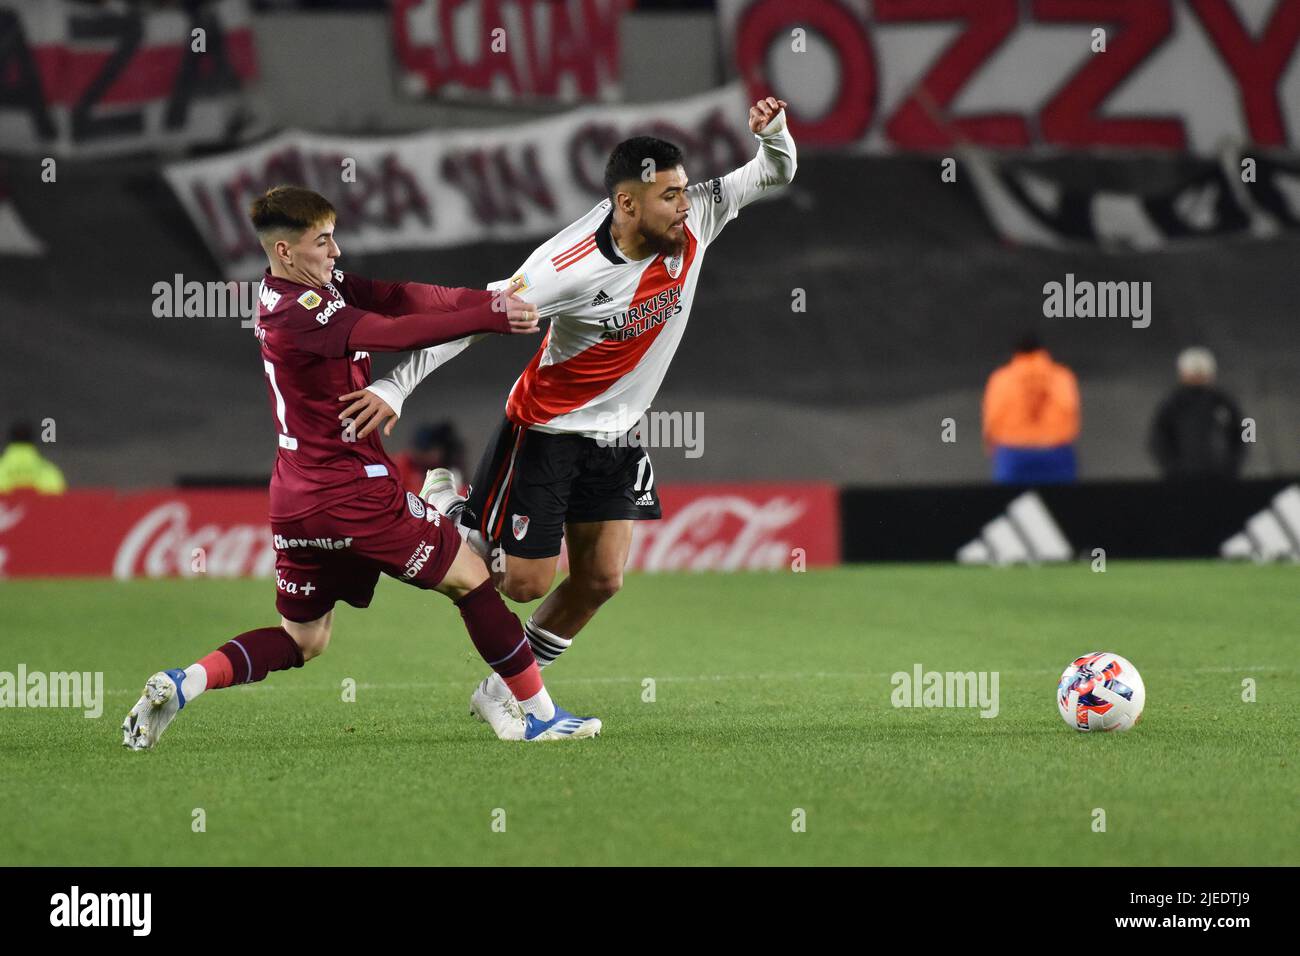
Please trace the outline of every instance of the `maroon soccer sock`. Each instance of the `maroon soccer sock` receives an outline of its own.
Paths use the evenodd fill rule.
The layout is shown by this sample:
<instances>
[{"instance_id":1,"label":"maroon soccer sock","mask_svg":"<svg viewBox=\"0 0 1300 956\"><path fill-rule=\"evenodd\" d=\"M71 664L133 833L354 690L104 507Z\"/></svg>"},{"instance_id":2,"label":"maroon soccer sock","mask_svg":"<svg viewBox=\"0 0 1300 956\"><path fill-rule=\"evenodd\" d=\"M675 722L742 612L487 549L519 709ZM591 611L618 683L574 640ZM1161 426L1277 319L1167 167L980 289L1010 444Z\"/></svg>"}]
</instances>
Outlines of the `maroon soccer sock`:
<instances>
[{"instance_id":1,"label":"maroon soccer sock","mask_svg":"<svg viewBox=\"0 0 1300 956\"><path fill-rule=\"evenodd\" d=\"M456 602L472 642L485 662L504 679L520 674L535 664L534 654L518 620L505 605L489 578Z\"/></svg>"},{"instance_id":2,"label":"maroon soccer sock","mask_svg":"<svg viewBox=\"0 0 1300 956\"><path fill-rule=\"evenodd\" d=\"M199 662L208 672L208 690L231 685L261 681L271 671L304 666L301 649L283 627L265 627L238 635ZM219 658L223 658L228 668L219 666L224 662Z\"/></svg>"}]
</instances>

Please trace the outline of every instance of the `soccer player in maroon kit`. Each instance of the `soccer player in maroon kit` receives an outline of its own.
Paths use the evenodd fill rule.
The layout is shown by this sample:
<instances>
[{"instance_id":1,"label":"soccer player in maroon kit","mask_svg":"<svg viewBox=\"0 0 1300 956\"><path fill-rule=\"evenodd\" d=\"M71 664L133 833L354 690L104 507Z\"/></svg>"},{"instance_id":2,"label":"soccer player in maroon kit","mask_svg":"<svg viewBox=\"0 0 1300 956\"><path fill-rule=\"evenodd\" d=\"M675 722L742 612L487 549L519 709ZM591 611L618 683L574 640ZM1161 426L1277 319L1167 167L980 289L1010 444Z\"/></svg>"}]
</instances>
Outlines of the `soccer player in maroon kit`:
<instances>
[{"instance_id":1,"label":"soccer player in maroon kit","mask_svg":"<svg viewBox=\"0 0 1300 956\"><path fill-rule=\"evenodd\" d=\"M509 288L503 296L479 290L369 280L333 269L340 251L334 239L335 211L325 198L307 189L284 186L272 189L253 203L249 215L269 260L259 293L259 317L255 326L278 434L278 451L270 486L270 517L276 553L277 608L282 622L238 635L191 666L154 673L123 725L123 744L134 750L151 749L178 712L203 691L262 680L269 672L300 666L324 651L331 637L333 605L340 599L356 607L368 607L380 573L447 595L458 607L475 648L525 707L515 740L577 739L599 733L600 720L576 717L553 705L519 621L504 605L481 558L464 543L455 523L403 488L399 471L382 447L378 431L359 438L351 421L339 421L339 397L363 389L372 381L369 352L420 349L481 333L522 334L537 332L538 314Z\"/></svg>"}]
</instances>

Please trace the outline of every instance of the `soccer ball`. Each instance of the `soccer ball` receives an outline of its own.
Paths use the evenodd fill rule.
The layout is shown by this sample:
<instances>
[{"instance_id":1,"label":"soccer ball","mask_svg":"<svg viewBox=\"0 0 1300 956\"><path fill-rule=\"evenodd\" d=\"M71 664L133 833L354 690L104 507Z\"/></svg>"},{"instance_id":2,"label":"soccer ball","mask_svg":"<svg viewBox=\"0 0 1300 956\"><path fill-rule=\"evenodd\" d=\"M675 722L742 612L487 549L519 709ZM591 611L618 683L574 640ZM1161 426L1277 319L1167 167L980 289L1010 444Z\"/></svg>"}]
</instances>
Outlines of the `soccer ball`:
<instances>
[{"instance_id":1,"label":"soccer ball","mask_svg":"<svg viewBox=\"0 0 1300 956\"><path fill-rule=\"evenodd\" d=\"M1059 682L1057 696L1058 709L1062 718L1070 727L1083 732L1128 730L1140 720L1145 702L1145 688L1141 677L1134 666L1125 658L1109 652L1095 652L1076 659L1066 668Z\"/></svg>"}]
</instances>

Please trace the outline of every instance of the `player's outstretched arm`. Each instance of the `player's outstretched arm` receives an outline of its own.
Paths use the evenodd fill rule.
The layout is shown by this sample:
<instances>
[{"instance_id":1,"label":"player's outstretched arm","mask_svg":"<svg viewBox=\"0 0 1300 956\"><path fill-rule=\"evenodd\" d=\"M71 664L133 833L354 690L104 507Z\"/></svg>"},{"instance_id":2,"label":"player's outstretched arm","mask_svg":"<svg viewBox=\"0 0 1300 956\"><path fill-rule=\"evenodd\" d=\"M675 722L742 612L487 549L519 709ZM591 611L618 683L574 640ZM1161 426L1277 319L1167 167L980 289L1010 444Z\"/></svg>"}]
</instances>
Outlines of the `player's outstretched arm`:
<instances>
[{"instance_id":1,"label":"player's outstretched arm","mask_svg":"<svg viewBox=\"0 0 1300 956\"><path fill-rule=\"evenodd\" d=\"M352 419L358 438L363 438L382 425L386 436L390 435L402 412L404 400L425 377L473 344L485 338L487 334L476 334L420 350L399 365L387 376L362 389L340 396L340 402L351 402L339 415L340 420ZM498 310L504 309L514 333L526 334L537 330L537 318L532 306L519 299L516 294L523 284L516 280L494 293L471 290L478 299L488 294Z\"/></svg>"},{"instance_id":2,"label":"player's outstretched arm","mask_svg":"<svg viewBox=\"0 0 1300 956\"><path fill-rule=\"evenodd\" d=\"M765 190L785 185L793 180L797 166L797 154L793 139L789 132L785 111L786 101L767 96L749 109L749 127L761 143L755 159L737 172L742 174L739 184L739 206L743 206Z\"/></svg>"},{"instance_id":3,"label":"player's outstretched arm","mask_svg":"<svg viewBox=\"0 0 1300 956\"><path fill-rule=\"evenodd\" d=\"M704 241L712 241L725 225L738 215L739 210L765 193L779 188L793 180L797 166L797 155L795 145L787 127L784 101L768 96L750 107L748 120L750 130L760 142L755 158L723 177L693 185L687 189L697 233Z\"/></svg>"},{"instance_id":4,"label":"player's outstretched arm","mask_svg":"<svg viewBox=\"0 0 1300 956\"><path fill-rule=\"evenodd\" d=\"M386 421L384 435L389 435L401 412L405 399L433 371L482 337L476 336L418 352L402 362L384 377L372 383L364 390L343 397L348 400L356 400L344 417L355 411L363 414L374 408L374 414L384 416L375 422ZM549 242L537 247L512 279L493 282L488 285L488 292L512 299L520 292L525 292L531 301L531 308L541 317L552 317L565 303L566 288L560 282L549 262L553 243ZM530 287L525 279L531 275L535 284Z\"/></svg>"},{"instance_id":5,"label":"player's outstretched arm","mask_svg":"<svg viewBox=\"0 0 1300 956\"><path fill-rule=\"evenodd\" d=\"M469 308L481 301L483 291L461 287L452 287L416 282L392 282L370 279L346 272L341 281L341 291L348 302L365 310L391 316L415 313L446 312Z\"/></svg>"},{"instance_id":6,"label":"player's outstretched arm","mask_svg":"<svg viewBox=\"0 0 1300 956\"><path fill-rule=\"evenodd\" d=\"M374 382L365 388L340 397L340 401L353 402L338 416L341 420L351 418L356 424L362 438L379 425L384 424L384 435L390 435L402 412L404 400L422 380L473 344L487 338L486 333L463 338L418 351L396 367L384 378ZM373 417L374 422L365 427L361 424Z\"/></svg>"},{"instance_id":7,"label":"player's outstretched arm","mask_svg":"<svg viewBox=\"0 0 1300 956\"><path fill-rule=\"evenodd\" d=\"M500 296L478 291L479 303L469 308L445 313L416 313L392 317L370 312L363 315L353 326L348 337L348 348L352 351L400 351L428 348L479 333L526 334L538 331L538 318L536 310L511 292Z\"/></svg>"}]
</instances>

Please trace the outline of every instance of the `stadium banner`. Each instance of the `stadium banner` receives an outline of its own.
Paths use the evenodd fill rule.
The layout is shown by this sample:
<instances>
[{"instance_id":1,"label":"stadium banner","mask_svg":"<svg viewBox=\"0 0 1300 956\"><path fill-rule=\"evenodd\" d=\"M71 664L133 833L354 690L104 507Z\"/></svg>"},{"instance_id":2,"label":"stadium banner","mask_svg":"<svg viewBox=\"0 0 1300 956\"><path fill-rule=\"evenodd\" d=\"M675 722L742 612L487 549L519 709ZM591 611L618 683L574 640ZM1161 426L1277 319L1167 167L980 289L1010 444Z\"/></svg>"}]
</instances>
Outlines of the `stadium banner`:
<instances>
[{"instance_id":1,"label":"stadium banner","mask_svg":"<svg viewBox=\"0 0 1300 956\"><path fill-rule=\"evenodd\" d=\"M10 191L4 172L0 170L0 255L40 257L45 254L46 248L44 244L29 228L19 213L12 200Z\"/></svg>"},{"instance_id":2,"label":"stadium banner","mask_svg":"<svg viewBox=\"0 0 1300 956\"><path fill-rule=\"evenodd\" d=\"M174 577L272 577L275 557L267 515L268 497L263 490L153 490L134 492L87 488L52 497L30 493L0 495L0 577L111 577L119 579ZM679 485L660 488L664 520L636 522L628 570L665 571L787 570L836 564L839 560L838 490L831 484L793 484ZM87 535L88 515L95 530Z\"/></svg>"},{"instance_id":3,"label":"stadium banner","mask_svg":"<svg viewBox=\"0 0 1300 956\"><path fill-rule=\"evenodd\" d=\"M729 66L745 83L751 100L772 93L790 102L791 131L801 146L845 147L869 152L944 151L962 145L1014 151L1108 149L1214 154L1224 139L1270 148L1300 148L1300 0L807 0L718 0L720 30Z\"/></svg>"},{"instance_id":4,"label":"stadium banner","mask_svg":"<svg viewBox=\"0 0 1300 956\"><path fill-rule=\"evenodd\" d=\"M1164 182L1152 185L1150 165L1098 158L1083 168L1060 169L1051 161L998 157L988 153L962 151L962 164L990 221L1002 237L1012 243L1058 249L1087 247L1115 253L1158 250L1192 240L1273 239L1283 233L1300 234L1300 156L1246 155L1239 149L1224 149L1219 161L1187 160L1164 172Z\"/></svg>"},{"instance_id":5,"label":"stadium banner","mask_svg":"<svg viewBox=\"0 0 1300 956\"><path fill-rule=\"evenodd\" d=\"M961 563L999 565L1116 558L1216 558L1300 562L1300 478L1227 481L1116 481L1027 487L988 485L921 487L863 487L843 489L841 498L844 562L892 561L957 561Z\"/></svg>"},{"instance_id":6,"label":"stadium banner","mask_svg":"<svg viewBox=\"0 0 1300 956\"><path fill-rule=\"evenodd\" d=\"M366 138L324 136L291 130L258 145L218 156L168 165L164 175L228 279L254 279L262 274L266 259L247 218L248 202L271 186L291 182L320 191L333 203L345 225L347 251L362 254L414 248L434 248L547 236L566 226L604 198L603 169L610 149L624 138L647 133L677 142L686 152L689 179L697 182L729 171L752 159L757 146L747 127L747 108L741 85L736 84L678 102L632 107L583 107L559 116L520 125Z\"/></svg>"},{"instance_id":7,"label":"stadium banner","mask_svg":"<svg viewBox=\"0 0 1300 956\"><path fill-rule=\"evenodd\" d=\"M633 4L633 0L478 0L392 0L391 15L395 55L402 92L412 96L434 96L452 99L480 98L499 103L526 100L615 100L621 96L619 19Z\"/></svg>"},{"instance_id":8,"label":"stadium banner","mask_svg":"<svg viewBox=\"0 0 1300 956\"><path fill-rule=\"evenodd\" d=\"M31 2L0 1L0 151L28 155L95 157L225 142L244 119L244 89L258 74L248 0L214 0L208 3L142 8L130 4L96 5L58 0Z\"/></svg>"}]
</instances>

